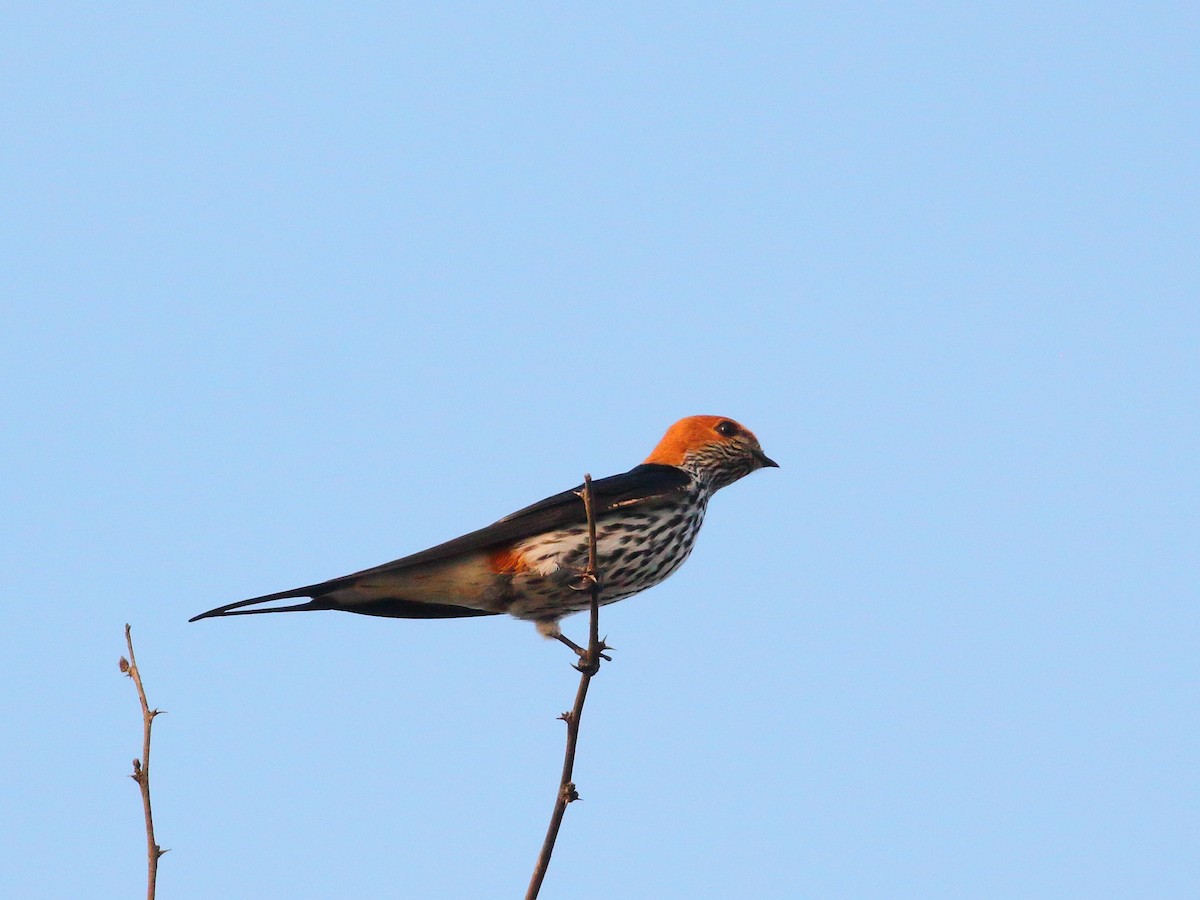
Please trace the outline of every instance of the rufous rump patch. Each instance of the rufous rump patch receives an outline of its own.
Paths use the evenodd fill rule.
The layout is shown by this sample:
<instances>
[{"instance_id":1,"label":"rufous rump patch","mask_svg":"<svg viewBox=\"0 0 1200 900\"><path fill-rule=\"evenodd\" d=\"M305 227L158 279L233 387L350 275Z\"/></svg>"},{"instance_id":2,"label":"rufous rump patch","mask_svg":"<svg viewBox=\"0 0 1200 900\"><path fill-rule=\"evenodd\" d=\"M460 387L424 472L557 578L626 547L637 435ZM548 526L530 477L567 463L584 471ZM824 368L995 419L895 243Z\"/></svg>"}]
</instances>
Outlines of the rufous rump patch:
<instances>
[{"instance_id":1,"label":"rufous rump patch","mask_svg":"<svg viewBox=\"0 0 1200 900\"><path fill-rule=\"evenodd\" d=\"M528 571L531 567L521 551L509 548L494 551L488 555L488 566L491 571L497 574L513 575Z\"/></svg>"},{"instance_id":2,"label":"rufous rump patch","mask_svg":"<svg viewBox=\"0 0 1200 900\"><path fill-rule=\"evenodd\" d=\"M722 439L714 430L715 426L722 421L732 421L725 417L701 415L683 418L672 425L644 463L681 466L687 453Z\"/></svg>"}]
</instances>

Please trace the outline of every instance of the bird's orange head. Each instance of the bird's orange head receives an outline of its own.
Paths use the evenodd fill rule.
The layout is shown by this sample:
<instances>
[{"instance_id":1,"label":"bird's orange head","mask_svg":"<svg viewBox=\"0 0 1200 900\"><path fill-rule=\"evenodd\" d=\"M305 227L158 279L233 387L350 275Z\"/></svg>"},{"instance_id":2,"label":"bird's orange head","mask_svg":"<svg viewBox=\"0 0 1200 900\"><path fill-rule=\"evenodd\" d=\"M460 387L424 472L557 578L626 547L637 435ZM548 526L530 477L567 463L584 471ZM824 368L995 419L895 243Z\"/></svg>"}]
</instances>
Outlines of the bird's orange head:
<instances>
[{"instance_id":1,"label":"bird's orange head","mask_svg":"<svg viewBox=\"0 0 1200 900\"><path fill-rule=\"evenodd\" d=\"M698 479L710 483L713 489L723 487L760 468L779 466L763 452L758 440L753 433L735 421L725 417L701 415L683 418L671 426L645 463L670 465L685 469Z\"/></svg>"}]
</instances>

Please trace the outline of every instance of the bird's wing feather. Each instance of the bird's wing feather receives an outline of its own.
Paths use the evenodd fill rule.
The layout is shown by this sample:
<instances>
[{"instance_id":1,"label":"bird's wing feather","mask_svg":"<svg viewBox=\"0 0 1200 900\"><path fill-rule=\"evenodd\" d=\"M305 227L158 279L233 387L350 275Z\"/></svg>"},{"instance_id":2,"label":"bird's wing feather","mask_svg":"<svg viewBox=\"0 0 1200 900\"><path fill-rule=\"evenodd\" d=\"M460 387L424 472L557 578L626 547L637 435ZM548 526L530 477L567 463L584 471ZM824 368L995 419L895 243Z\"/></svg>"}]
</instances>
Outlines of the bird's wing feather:
<instances>
[{"instance_id":1,"label":"bird's wing feather","mask_svg":"<svg viewBox=\"0 0 1200 900\"><path fill-rule=\"evenodd\" d=\"M210 610L191 619L233 614L232 610L278 600L301 597L319 598L355 584L362 577L389 574L479 551L505 547L536 534L586 523L586 515L581 496L583 484L515 512L488 526L403 558L324 582L240 601ZM691 475L676 467L656 464L642 464L625 473L592 481L597 517L613 509L634 506L685 490L692 483ZM250 612L284 611L331 608L317 600L310 604L245 611ZM482 614L466 607L443 607L439 616Z\"/></svg>"}]
</instances>

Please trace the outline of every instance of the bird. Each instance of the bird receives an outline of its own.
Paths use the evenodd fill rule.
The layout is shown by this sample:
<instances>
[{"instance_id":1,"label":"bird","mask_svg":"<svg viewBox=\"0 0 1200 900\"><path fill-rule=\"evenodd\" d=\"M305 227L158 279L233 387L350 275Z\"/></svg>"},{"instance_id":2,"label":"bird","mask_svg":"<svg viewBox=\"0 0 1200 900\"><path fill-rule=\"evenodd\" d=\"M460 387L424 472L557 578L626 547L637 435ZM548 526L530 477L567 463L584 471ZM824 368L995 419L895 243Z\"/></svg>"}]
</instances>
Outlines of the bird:
<instances>
[{"instance_id":1,"label":"bird","mask_svg":"<svg viewBox=\"0 0 1200 900\"><path fill-rule=\"evenodd\" d=\"M583 656L583 648L562 634L559 622L564 616L591 608L586 574L589 555L589 529L581 485L521 509L485 527L409 556L330 580L235 602L198 614L188 621L227 616L301 611L338 610L374 616L415 619L451 618L508 614L534 623L541 635L561 641ZM696 414L674 422L644 462L626 472L590 482L596 538L596 568L602 606L624 599L666 580L689 557L713 493L757 470L779 465L764 453L755 434L731 418ZM276 602L307 597L307 602L279 606Z\"/></svg>"}]
</instances>

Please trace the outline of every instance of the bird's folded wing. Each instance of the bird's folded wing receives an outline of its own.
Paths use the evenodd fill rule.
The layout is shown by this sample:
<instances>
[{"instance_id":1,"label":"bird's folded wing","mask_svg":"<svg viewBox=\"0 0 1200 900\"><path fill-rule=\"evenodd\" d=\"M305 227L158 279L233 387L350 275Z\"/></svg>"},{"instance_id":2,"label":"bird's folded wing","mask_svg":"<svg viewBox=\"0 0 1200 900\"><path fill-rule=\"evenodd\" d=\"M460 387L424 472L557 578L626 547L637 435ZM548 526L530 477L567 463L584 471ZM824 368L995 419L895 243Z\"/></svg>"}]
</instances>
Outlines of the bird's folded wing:
<instances>
[{"instance_id":1,"label":"bird's folded wing","mask_svg":"<svg viewBox=\"0 0 1200 900\"><path fill-rule=\"evenodd\" d=\"M417 553L333 580L350 582L363 576L395 571L455 557L461 554L508 545L544 532L586 524L586 514L582 498L583 484L515 512L488 526ZM627 472L593 481L592 486L597 518L610 510L637 505L683 491L692 483L691 475L673 465L642 464Z\"/></svg>"}]
</instances>

